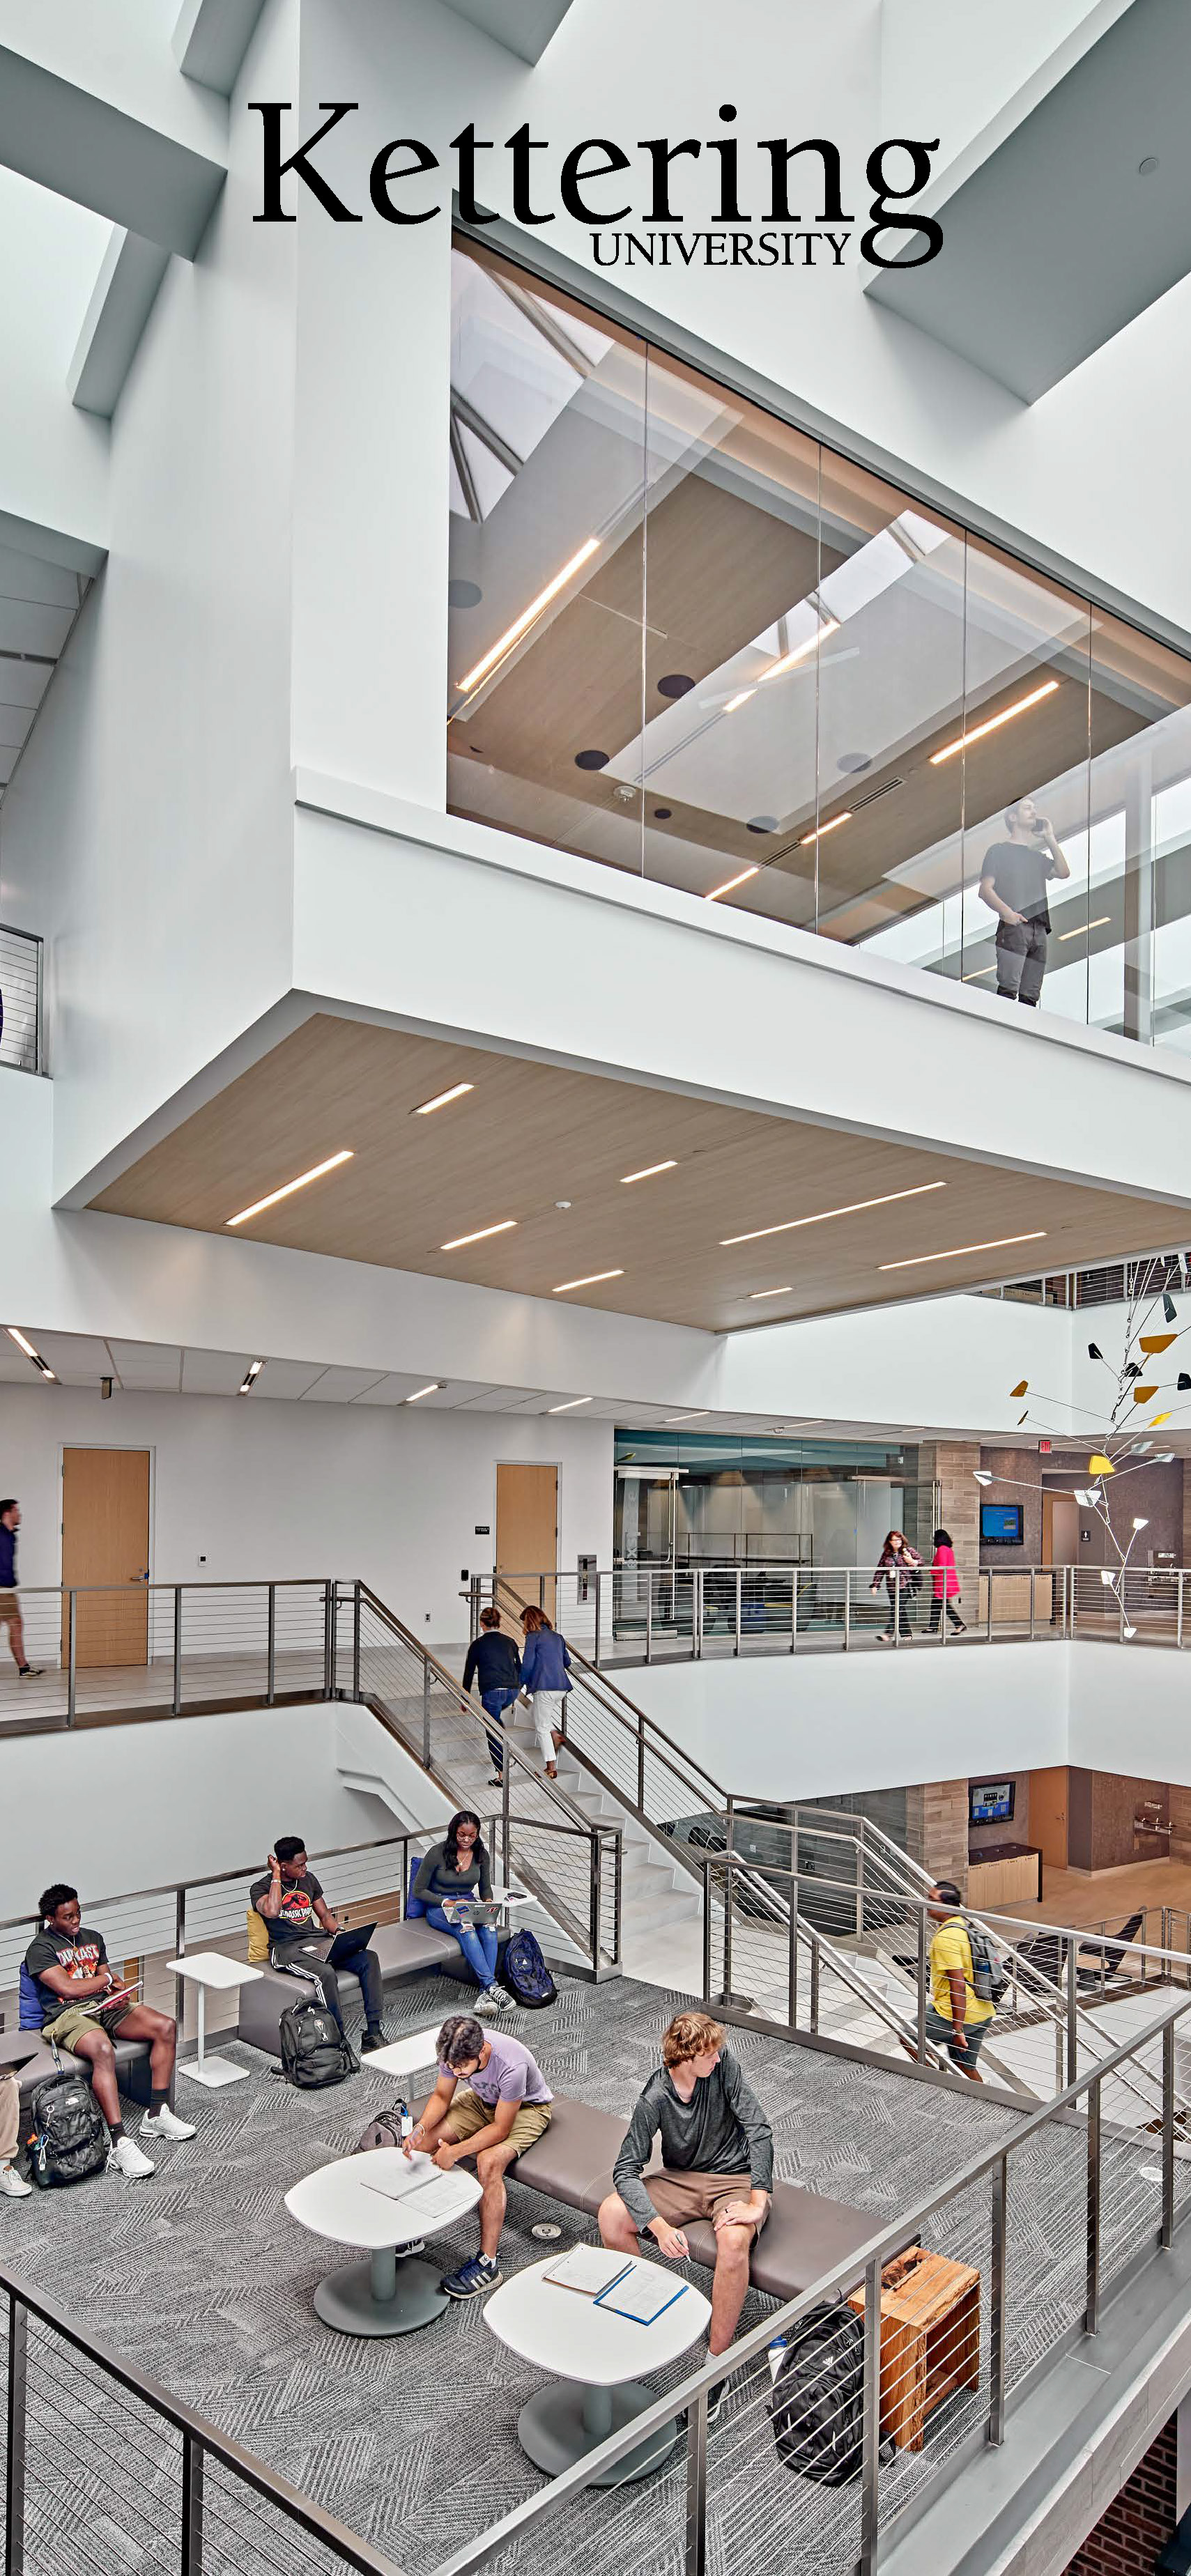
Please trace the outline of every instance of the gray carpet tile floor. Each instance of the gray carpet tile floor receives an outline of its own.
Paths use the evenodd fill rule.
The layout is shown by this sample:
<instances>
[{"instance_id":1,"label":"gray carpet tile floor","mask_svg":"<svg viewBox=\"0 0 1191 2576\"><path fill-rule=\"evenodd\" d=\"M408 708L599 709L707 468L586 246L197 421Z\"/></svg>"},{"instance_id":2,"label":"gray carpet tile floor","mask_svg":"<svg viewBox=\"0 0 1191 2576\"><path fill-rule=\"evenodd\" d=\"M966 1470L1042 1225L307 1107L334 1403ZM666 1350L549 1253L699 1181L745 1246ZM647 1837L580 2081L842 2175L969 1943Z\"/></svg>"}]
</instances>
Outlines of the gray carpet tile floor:
<instances>
[{"instance_id":1,"label":"gray carpet tile floor","mask_svg":"<svg viewBox=\"0 0 1191 2576\"><path fill-rule=\"evenodd\" d=\"M517 2441L517 2413L543 2379L485 2331L481 2302L453 2306L420 2333L384 2342L348 2339L323 2326L312 2310L313 2287L344 2255L296 2226L282 2206L285 2189L321 2163L353 2150L368 2119L401 2088L366 2064L348 2086L297 2095L256 2052L231 2042L226 2052L250 2070L248 2083L210 2095L181 2080L178 2099L200 2132L192 2144L156 2148L156 2176L136 2186L105 2176L20 2203L0 2201L0 2258L95 2334L407 2570L433 2569L545 2485ZM778 2175L891 2220L1021 2125L1020 2110L756 2033L728 2033L774 2124ZM177 2567L177 2442L129 2399L114 2399L39 2327L31 2337L28 2576L151 2576ZM737 2576L774 2564L821 2573L856 2562L858 2492L810 2486L779 2465L764 2408L770 2379L765 2358L735 2385L710 2441L710 2568ZM1054 2125L1014 2163L1010 2194L1010 2375L1019 2377L1077 2317L1082 2300L1084 2131ZM534 2048L553 2087L624 2115L657 2058L660 2031L684 1997L624 1980L598 1987L574 1981L547 2013L510 2015L506 2023ZM494 2571L674 2570L683 2567L685 2476L682 2450L648 2481L580 2498L492 2556ZM203 2576L231 2576L294 2556L293 2540L219 2474L210 2479ZM563 2245L594 2234L592 2223L511 2181L502 2262L506 2277L546 2251L530 2231L546 2215L559 2223ZM924 2454L899 2454L883 2471L884 2510L891 2513L980 2413L981 2396L958 2398L933 2421ZM1153 2142L1133 2140L1106 2161L1108 2204L1121 2247L1149 2220L1152 2186L1136 2178ZM987 2269L990 2199L984 2182L934 2218L929 2243ZM395 2038L457 2007L457 1992L430 1978L390 1994L385 2025ZM476 2248L476 2219L470 2214L426 2249L445 2272ZM334 2558L303 2540L304 2576L331 2576ZM655 2381L674 2386L701 2360L702 2346ZM759 2323L774 2305L751 2293L742 2323ZM982 2298L982 2385L987 2386L988 2298Z\"/></svg>"}]
</instances>

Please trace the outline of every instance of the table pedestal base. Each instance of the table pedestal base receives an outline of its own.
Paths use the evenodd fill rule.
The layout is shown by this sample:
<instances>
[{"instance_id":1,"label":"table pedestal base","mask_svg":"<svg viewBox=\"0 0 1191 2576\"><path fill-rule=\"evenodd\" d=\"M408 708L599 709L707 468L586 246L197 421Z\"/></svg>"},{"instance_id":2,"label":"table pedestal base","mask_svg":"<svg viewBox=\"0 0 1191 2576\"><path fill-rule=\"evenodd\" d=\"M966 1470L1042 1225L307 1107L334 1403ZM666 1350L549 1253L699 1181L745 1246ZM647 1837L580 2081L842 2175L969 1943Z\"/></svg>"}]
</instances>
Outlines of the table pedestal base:
<instances>
[{"instance_id":1,"label":"table pedestal base","mask_svg":"<svg viewBox=\"0 0 1191 2576\"><path fill-rule=\"evenodd\" d=\"M201 2063L194 2061L179 2061L178 2073L212 2090L243 2080L248 2080L248 2070L234 2065L228 2060L218 2055L206 2055Z\"/></svg>"},{"instance_id":2,"label":"table pedestal base","mask_svg":"<svg viewBox=\"0 0 1191 2576\"><path fill-rule=\"evenodd\" d=\"M534 2464L550 2476L556 2476L653 2405L660 2392L646 2383L629 2382L610 2389L555 2383L533 2395L519 2414L518 2431L523 2448ZM660 2466L674 2448L682 2427L677 2417L653 2433L641 2447L590 2481L594 2487L609 2487L641 2478Z\"/></svg>"},{"instance_id":3,"label":"table pedestal base","mask_svg":"<svg viewBox=\"0 0 1191 2576\"><path fill-rule=\"evenodd\" d=\"M430 2264L411 2257L399 2258L394 2249L380 2249L368 2261L347 2266L325 2277L315 2288L313 2303L319 2318L337 2331L364 2337L392 2336L416 2330L437 2318L448 2305L438 2272Z\"/></svg>"}]
</instances>

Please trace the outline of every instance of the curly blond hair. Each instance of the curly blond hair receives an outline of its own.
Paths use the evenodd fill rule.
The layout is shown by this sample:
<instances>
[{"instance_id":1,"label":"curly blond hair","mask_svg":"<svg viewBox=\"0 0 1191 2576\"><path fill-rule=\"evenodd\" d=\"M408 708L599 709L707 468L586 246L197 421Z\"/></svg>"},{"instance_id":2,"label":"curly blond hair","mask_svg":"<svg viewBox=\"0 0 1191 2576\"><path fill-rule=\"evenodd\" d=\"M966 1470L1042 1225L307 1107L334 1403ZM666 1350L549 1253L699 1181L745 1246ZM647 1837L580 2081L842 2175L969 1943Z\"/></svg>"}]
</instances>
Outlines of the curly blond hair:
<instances>
[{"instance_id":1,"label":"curly blond hair","mask_svg":"<svg viewBox=\"0 0 1191 2576\"><path fill-rule=\"evenodd\" d=\"M724 2027L705 2013L692 2010L680 2013L674 2018L664 2034L662 2045L663 2062L669 2068L722 2047L725 2037Z\"/></svg>"}]
</instances>

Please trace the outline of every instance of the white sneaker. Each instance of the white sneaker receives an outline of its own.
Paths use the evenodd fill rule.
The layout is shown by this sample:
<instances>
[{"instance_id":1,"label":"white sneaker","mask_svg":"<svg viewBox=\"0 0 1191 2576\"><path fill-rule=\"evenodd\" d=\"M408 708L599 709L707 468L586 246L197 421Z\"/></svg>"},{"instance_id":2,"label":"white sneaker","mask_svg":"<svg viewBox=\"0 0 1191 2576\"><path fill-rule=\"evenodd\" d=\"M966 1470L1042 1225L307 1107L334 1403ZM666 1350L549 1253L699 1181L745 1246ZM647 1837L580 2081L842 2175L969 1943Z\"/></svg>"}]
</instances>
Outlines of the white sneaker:
<instances>
[{"instance_id":1,"label":"white sneaker","mask_svg":"<svg viewBox=\"0 0 1191 2576\"><path fill-rule=\"evenodd\" d=\"M19 2173L13 2164L7 2163L0 2167L0 2194L12 2197L31 2196L32 2187Z\"/></svg>"},{"instance_id":2,"label":"white sneaker","mask_svg":"<svg viewBox=\"0 0 1191 2576\"><path fill-rule=\"evenodd\" d=\"M110 2147L107 2159L107 2171L116 2172L131 2180L144 2178L155 2172L155 2165L129 2137L125 2136Z\"/></svg>"},{"instance_id":3,"label":"white sneaker","mask_svg":"<svg viewBox=\"0 0 1191 2576\"><path fill-rule=\"evenodd\" d=\"M477 2016L481 2019L503 2011L507 2000L502 1992L494 1987L482 1992L476 2004L475 2009Z\"/></svg>"},{"instance_id":4,"label":"white sneaker","mask_svg":"<svg viewBox=\"0 0 1191 2576\"><path fill-rule=\"evenodd\" d=\"M197 2133L194 2125L186 2123L166 2103L157 2114L146 2112L140 2125L143 2133L173 2140L185 2140L193 2138Z\"/></svg>"}]
</instances>

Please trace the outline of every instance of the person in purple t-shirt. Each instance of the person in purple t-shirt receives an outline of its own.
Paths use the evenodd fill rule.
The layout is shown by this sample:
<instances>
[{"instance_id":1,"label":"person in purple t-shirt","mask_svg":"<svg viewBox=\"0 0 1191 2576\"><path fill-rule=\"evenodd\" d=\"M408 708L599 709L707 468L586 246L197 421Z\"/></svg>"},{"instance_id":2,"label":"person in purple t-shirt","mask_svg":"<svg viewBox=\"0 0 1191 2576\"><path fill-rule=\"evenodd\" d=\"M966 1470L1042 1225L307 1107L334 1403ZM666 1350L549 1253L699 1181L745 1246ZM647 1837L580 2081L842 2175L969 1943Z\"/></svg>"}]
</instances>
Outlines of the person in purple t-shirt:
<instances>
[{"instance_id":1,"label":"person in purple t-shirt","mask_svg":"<svg viewBox=\"0 0 1191 2576\"><path fill-rule=\"evenodd\" d=\"M435 2088L404 2147L407 2155L418 2148L430 2152L436 2165L444 2171L473 2154L483 2193L480 2210L481 2251L440 2283L447 2296L465 2300L495 2287L502 2279L497 2256L507 2205L504 2175L509 2164L543 2134L551 2117L554 2098L536 2061L524 2043L503 2032L490 2037L472 2014L456 2014L443 2023L436 2042L438 2073Z\"/></svg>"}]
</instances>

